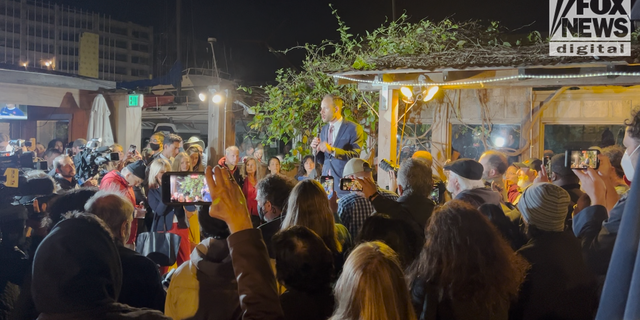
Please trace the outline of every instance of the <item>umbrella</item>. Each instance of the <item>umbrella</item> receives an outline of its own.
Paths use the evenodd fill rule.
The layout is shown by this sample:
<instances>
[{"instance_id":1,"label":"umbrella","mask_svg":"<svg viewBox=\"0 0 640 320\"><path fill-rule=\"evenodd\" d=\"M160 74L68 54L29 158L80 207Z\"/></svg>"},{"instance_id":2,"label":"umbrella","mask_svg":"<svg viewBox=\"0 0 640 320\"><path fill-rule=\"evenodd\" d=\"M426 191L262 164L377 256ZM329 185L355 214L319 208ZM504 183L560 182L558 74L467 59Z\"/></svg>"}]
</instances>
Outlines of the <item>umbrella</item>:
<instances>
[{"instance_id":1,"label":"umbrella","mask_svg":"<svg viewBox=\"0 0 640 320\"><path fill-rule=\"evenodd\" d=\"M102 138L102 146L110 146L114 144L113 135L109 118L110 114L107 103L102 94L98 94L95 98L92 105L90 119L87 134L87 140L90 140L94 138Z\"/></svg>"},{"instance_id":2,"label":"umbrella","mask_svg":"<svg viewBox=\"0 0 640 320\"><path fill-rule=\"evenodd\" d=\"M625 206L604 286L596 319L640 319L640 273L640 254L639 250L640 238L640 197L636 196L640 194L640 163L636 163L633 181Z\"/></svg>"}]
</instances>

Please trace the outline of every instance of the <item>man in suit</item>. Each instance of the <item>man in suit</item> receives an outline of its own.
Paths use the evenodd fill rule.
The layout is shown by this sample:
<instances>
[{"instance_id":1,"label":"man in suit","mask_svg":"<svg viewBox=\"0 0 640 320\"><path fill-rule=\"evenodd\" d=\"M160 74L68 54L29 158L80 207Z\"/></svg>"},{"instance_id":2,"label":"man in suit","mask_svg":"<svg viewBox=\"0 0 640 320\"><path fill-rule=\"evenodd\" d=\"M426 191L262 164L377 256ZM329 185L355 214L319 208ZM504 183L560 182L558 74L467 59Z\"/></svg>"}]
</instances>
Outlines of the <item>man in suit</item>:
<instances>
[{"instance_id":1,"label":"man in suit","mask_svg":"<svg viewBox=\"0 0 640 320\"><path fill-rule=\"evenodd\" d=\"M360 156L361 149L364 143L364 133L361 126L351 121L344 119L341 114L343 106L343 99L332 95L326 95L321 102L321 115L322 121L326 124L321 128L320 138L317 137L312 140L311 147L316 157L317 163L323 163L322 176L334 176L334 189L339 195L349 193L347 192L339 192L340 186L339 182L343 174L344 167L349 160Z\"/></svg>"}]
</instances>

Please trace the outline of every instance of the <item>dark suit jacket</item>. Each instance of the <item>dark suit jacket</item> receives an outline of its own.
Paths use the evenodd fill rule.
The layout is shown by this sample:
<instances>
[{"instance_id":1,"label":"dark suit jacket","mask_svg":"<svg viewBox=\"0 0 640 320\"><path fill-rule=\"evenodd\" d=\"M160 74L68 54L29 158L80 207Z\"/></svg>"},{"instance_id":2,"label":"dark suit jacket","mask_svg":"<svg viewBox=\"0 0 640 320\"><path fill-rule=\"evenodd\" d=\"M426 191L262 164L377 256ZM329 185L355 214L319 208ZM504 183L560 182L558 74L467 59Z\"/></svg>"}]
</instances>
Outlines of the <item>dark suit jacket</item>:
<instances>
[{"instance_id":1,"label":"dark suit jacket","mask_svg":"<svg viewBox=\"0 0 640 320\"><path fill-rule=\"evenodd\" d=\"M132 250L119 246L118 249L121 260L123 275L122 288L117 301L138 308L148 308L160 311L164 311L165 299L166 293L162 285L159 271L154 262Z\"/></svg>"},{"instance_id":2,"label":"dark suit jacket","mask_svg":"<svg viewBox=\"0 0 640 320\"><path fill-rule=\"evenodd\" d=\"M317 162L323 164L322 175L327 176L330 169L334 180L334 189L339 195L340 183L345 165L350 159L360 157L361 149L364 143L364 132L362 127L358 124L343 118L340 127L333 145L335 149L335 156L325 152L318 152L316 158ZM320 135L321 142L328 142L329 123L323 126Z\"/></svg>"}]
</instances>

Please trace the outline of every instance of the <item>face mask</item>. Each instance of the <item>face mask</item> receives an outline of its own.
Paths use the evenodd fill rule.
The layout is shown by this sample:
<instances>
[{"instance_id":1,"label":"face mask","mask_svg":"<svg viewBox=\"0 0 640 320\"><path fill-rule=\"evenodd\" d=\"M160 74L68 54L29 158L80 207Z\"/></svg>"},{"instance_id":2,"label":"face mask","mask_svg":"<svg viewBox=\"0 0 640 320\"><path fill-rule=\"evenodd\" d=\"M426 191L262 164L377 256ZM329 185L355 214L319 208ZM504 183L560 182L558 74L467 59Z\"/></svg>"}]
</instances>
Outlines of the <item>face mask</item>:
<instances>
[{"instance_id":1,"label":"face mask","mask_svg":"<svg viewBox=\"0 0 640 320\"><path fill-rule=\"evenodd\" d=\"M635 173L635 169L631 159L631 156L640 148L640 144L630 155L625 151L621 160L621 165L622 167L627 180L632 181L633 177Z\"/></svg>"},{"instance_id":2,"label":"face mask","mask_svg":"<svg viewBox=\"0 0 640 320\"><path fill-rule=\"evenodd\" d=\"M150 143L149 145L152 150L154 151L158 151L160 149L160 145L158 144Z\"/></svg>"}]
</instances>

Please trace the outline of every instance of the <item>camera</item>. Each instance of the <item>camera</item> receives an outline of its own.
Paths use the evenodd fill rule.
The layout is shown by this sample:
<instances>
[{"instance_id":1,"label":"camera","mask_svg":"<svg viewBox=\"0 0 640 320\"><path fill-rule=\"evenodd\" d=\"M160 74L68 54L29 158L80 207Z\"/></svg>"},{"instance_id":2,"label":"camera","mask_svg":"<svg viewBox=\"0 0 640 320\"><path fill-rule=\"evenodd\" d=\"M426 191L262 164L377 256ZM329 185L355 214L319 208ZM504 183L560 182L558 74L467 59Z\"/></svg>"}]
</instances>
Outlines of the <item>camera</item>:
<instances>
[{"instance_id":1,"label":"camera","mask_svg":"<svg viewBox=\"0 0 640 320\"><path fill-rule=\"evenodd\" d=\"M392 164L389 160L383 159L382 159L379 164L380 169L384 170L386 172L394 171L395 175L396 173L396 176L399 168L399 166Z\"/></svg>"},{"instance_id":2,"label":"camera","mask_svg":"<svg viewBox=\"0 0 640 320\"><path fill-rule=\"evenodd\" d=\"M102 176L107 173L106 165L112 161L120 161L118 152L113 152L112 148L108 146L98 147L102 139L93 139L88 142L86 147L73 158L73 160L77 170L76 177L79 181L86 181L98 175Z\"/></svg>"}]
</instances>

